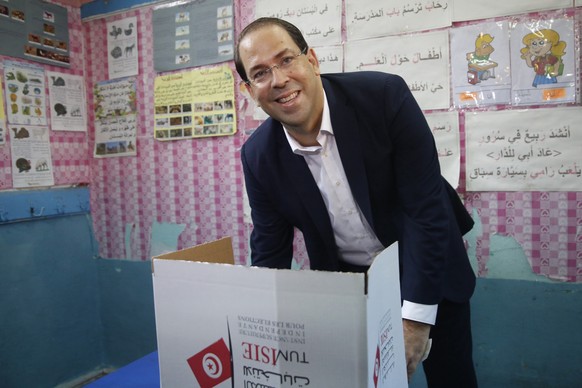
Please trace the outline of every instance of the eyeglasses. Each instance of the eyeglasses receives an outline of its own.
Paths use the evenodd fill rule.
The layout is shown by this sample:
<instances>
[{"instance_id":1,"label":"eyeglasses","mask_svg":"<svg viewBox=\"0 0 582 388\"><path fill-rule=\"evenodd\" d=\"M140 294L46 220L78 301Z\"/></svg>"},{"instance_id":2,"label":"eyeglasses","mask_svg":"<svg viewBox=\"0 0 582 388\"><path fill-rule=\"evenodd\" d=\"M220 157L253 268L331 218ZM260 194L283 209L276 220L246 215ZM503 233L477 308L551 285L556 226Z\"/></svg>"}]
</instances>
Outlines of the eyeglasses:
<instances>
[{"instance_id":1,"label":"eyeglasses","mask_svg":"<svg viewBox=\"0 0 582 388\"><path fill-rule=\"evenodd\" d=\"M272 73L274 68L276 68L283 72L288 73L297 64L297 60L299 56L306 54L308 48L304 48L300 53L293 55L287 55L281 58L278 64L274 65L270 67L258 70L249 75L248 79L245 83L259 87L264 86L272 80Z\"/></svg>"}]
</instances>

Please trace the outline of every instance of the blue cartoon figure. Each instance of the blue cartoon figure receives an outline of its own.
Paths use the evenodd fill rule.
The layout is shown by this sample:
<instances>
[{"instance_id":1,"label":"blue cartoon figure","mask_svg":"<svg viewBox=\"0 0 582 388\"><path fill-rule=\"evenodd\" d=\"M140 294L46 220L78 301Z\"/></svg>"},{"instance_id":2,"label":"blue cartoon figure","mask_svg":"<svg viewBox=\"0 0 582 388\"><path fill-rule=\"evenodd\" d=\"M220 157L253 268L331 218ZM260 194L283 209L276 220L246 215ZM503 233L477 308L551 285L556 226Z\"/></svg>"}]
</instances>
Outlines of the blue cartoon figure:
<instances>
[{"instance_id":1,"label":"blue cartoon figure","mask_svg":"<svg viewBox=\"0 0 582 388\"><path fill-rule=\"evenodd\" d=\"M524 36L522 41L525 46L520 50L521 54L521 58L525 60L527 66L534 69L535 75L532 85L534 87L543 84L550 84L557 83L557 77L563 75L563 66L562 57L565 53L566 42L560 40L560 36L556 31L549 29L542 30L533 32Z\"/></svg>"}]
</instances>

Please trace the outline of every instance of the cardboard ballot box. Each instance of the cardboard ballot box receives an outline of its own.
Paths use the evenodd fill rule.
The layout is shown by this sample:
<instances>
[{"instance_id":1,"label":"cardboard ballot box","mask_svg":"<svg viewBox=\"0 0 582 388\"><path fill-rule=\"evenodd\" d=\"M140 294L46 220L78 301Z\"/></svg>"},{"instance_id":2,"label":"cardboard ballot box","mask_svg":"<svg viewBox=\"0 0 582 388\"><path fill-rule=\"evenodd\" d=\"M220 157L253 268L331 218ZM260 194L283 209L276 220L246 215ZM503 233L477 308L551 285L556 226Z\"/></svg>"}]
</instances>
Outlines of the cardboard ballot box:
<instances>
[{"instance_id":1,"label":"cardboard ballot box","mask_svg":"<svg viewBox=\"0 0 582 388\"><path fill-rule=\"evenodd\" d=\"M283 387L353 388L366 387L407 387L398 274L398 250L396 245L389 247L377 257L367 274L300 270L280 270L234 265L230 237L221 240L158 256L153 258L153 282L161 387L237 387L252 388Z\"/></svg>"}]
</instances>

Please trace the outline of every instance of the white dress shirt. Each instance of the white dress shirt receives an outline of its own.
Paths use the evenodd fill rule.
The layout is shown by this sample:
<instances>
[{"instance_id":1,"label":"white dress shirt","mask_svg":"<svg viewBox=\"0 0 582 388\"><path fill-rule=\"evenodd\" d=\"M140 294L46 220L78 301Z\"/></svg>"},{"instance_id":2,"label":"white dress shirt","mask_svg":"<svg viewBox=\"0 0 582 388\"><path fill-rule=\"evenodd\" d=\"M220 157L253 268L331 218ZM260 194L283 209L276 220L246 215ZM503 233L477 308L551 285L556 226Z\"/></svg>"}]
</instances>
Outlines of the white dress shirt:
<instances>
[{"instance_id":1,"label":"white dress shirt","mask_svg":"<svg viewBox=\"0 0 582 388\"><path fill-rule=\"evenodd\" d=\"M351 264L369 266L377 255L385 248L378 239L355 201L350 189L336 144L330 117L327 100L324 96L324 106L321 126L317 138L319 145L315 146L304 147L295 140L285 128L285 134L292 150L296 154L303 156L312 174L324 200L330 219L340 259ZM403 318L430 324L434 324L436 319L437 305L425 305L404 301L402 308Z\"/></svg>"}]
</instances>

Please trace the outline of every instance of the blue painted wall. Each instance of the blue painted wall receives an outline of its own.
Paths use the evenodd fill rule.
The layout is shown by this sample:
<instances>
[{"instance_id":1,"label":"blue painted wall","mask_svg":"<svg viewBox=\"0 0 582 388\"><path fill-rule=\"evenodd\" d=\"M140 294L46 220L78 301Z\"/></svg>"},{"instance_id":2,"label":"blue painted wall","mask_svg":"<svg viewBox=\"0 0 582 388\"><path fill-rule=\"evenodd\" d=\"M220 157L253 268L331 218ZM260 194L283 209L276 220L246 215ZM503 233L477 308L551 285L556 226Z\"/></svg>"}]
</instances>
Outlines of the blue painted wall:
<instances>
[{"instance_id":1,"label":"blue painted wall","mask_svg":"<svg viewBox=\"0 0 582 388\"><path fill-rule=\"evenodd\" d=\"M121 260L105 260L96 258L96 245L92 231L92 221L88 214L76 214L0 224L0 387L51 387L86 376L103 369L120 367L155 350L156 345L151 268L151 262L132 262ZM1 196L0 203L6 205L5 197Z\"/></svg>"}]
</instances>

